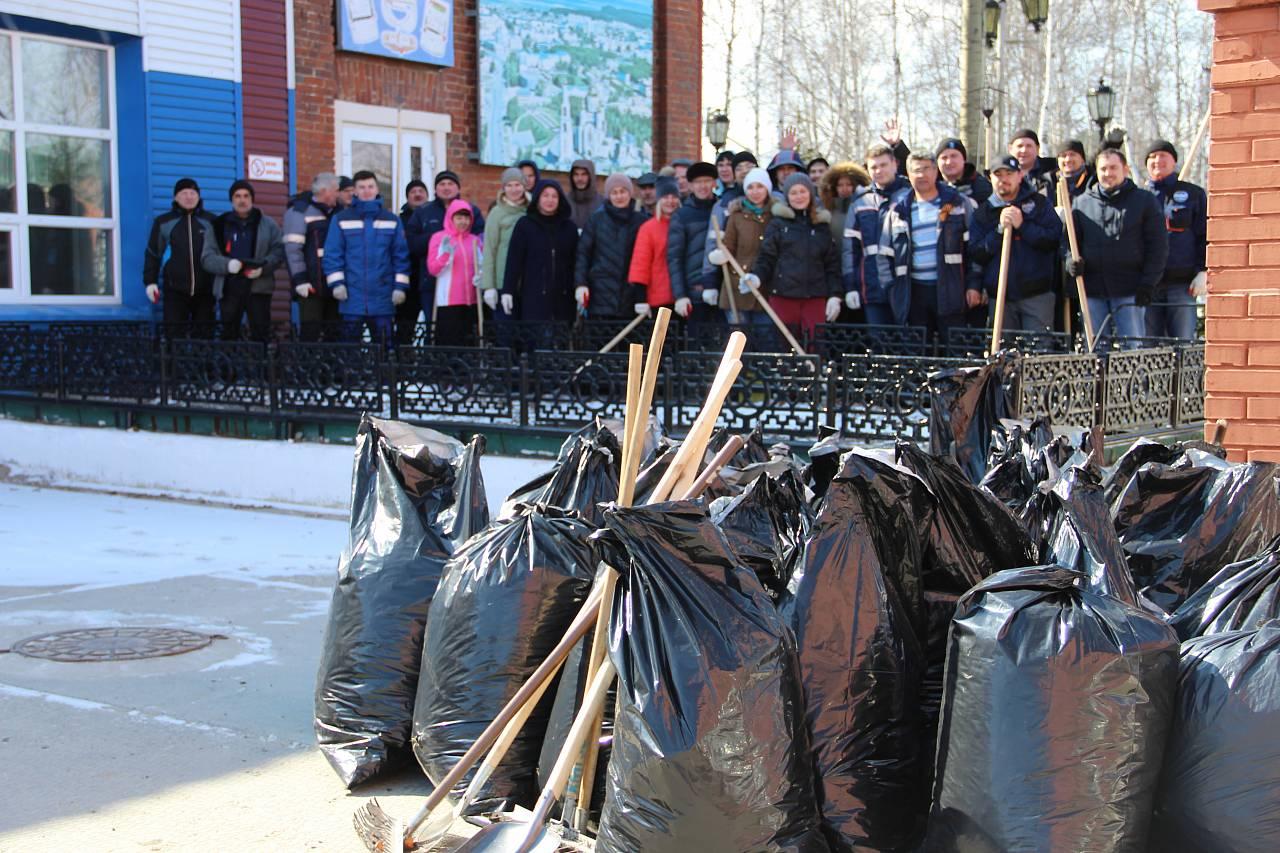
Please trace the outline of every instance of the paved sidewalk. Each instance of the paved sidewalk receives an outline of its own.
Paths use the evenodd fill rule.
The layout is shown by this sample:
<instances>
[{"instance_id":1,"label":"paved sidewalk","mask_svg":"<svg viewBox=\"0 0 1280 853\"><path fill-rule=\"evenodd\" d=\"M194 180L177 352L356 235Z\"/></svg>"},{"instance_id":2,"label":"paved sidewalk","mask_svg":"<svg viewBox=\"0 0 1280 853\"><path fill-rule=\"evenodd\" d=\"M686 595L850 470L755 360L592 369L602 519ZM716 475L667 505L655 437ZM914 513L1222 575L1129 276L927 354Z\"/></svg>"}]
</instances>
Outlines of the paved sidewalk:
<instances>
[{"instance_id":1,"label":"paved sidewalk","mask_svg":"<svg viewBox=\"0 0 1280 853\"><path fill-rule=\"evenodd\" d=\"M376 795L398 812L410 815L427 785L413 769L351 797L314 747L310 724L312 692L337 558L345 542L346 526L339 520L0 484L0 649L34 634L73 628L107 626L167 626L226 635L209 647L178 656L122 663L59 663L0 653L0 755L4 756L5 806L0 809L0 851L313 851L362 850L350 825L351 814L366 796Z\"/></svg>"}]
</instances>

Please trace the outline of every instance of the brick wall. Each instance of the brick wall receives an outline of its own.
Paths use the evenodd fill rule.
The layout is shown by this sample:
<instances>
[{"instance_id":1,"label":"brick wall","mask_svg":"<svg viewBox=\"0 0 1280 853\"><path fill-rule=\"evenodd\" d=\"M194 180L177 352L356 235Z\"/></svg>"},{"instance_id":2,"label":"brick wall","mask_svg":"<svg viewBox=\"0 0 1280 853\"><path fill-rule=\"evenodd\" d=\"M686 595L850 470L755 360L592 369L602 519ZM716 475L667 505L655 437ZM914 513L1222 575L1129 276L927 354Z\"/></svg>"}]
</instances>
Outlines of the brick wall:
<instances>
[{"instance_id":1,"label":"brick wall","mask_svg":"<svg viewBox=\"0 0 1280 853\"><path fill-rule=\"evenodd\" d=\"M453 18L455 65L446 68L336 51L335 0L295 0L297 186L304 188L316 172L334 170L334 100L338 100L451 115L453 129L448 138L447 166L462 177L464 193L487 201L496 195L501 167L485 166L467 155L478 150L477 25L475 0L456 0ZM700 129L701 53L701 0L655 0L655 81L654 149L658 162L697 154ZM682 100L668 102L667 91L682 92Z\"/></svg>"},{"instance_id":2,"label":"brick wall","mask_svg":"<svg viewBox=\"0 0 1280 853\"><path fill-rule=\"evenodd\" d=\"M1215 14L1209 154L1208 295L1206 306L1206 418L1229 420L1227 446L1232 460L1280 461L1280 3L1272 0L1199 0L1199 9Z\"/></svg>"}]
</instances>

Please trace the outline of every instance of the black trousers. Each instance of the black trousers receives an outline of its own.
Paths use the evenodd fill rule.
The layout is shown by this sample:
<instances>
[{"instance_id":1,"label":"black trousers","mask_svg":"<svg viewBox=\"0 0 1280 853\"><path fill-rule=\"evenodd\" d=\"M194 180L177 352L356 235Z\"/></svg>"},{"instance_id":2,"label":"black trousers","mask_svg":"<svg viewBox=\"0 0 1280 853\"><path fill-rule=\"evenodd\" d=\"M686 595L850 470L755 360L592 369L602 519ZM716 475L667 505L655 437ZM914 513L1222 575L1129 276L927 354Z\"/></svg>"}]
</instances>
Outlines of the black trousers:
<instances>
[{"instance_id":1,"label":"black trousers","mask_svg":"<svg viewBox=\"0 0 1280 853\"><path fill-rule=\"evenodd\" d=\"M421 293L418 289L412 288L406 291L406 301L395 308L395 338L396 344L401 346L414 344L415 330L419 315L423 308Z\"/></svg>"},{"instance_id":2,"label":"black trousers","mask_svg":"<svg viewBox=\"0 0 1280 853\"><path fill-rule=\"evenodd\" d=\"M433 333L434 339L432 343L438 346L476 346L478 331L476 306L443 306L436 309L436 325Z\"/></svg>"},{"instance_id":3,"label":"black trousers","mask_svg":"<svg viewBox=\"0 0 1280 853\"><path fill-rule=\"evenodd\" d=\"M223 340L238 340L241 336L241 327L246 314L249 321L251 340L264 341L270 337L271 323L270 315L272 294L251 294L252 283L248 280L237 280L230 278L225 281L223 296L219 305L223 330Z\"/></svg>"},{"instance_id":4,"label":"black trousers","mask_svg":"<svg viewBox=\"0 0 1280 853\"><path fill-rule=\"evenodd\" d=\"M926 328L926 340L932 341L937 335L945 344L948 330L953 327L964 327L969 325L965 311L945 315L938 312L938 291L937 286L922 285L912 281L908 324L914 326L922 326Z\"/></svg>"},{"instance_id":5,"label":"black trousers","mask_svg":"<svg viewBox=\"0 0 1280 853\"><path fill-rule=\"evenodd\" d=\"M327 341L332 342L341 339L341 319L338 301L332 298L327 291L314 291L310 297L297 300L299 321L299 336L302 341L311 342Z\"/></svg>"},{"instance_id":6,"label":"black trousers","mask_svg":"<svg viewBox=\"0 0 1280 853\"><path fill-rule=\"evenodd\" d=\"M213 336L215 321L215 300L212 293L198 293L194 295L185 290L165 288L162 295L163 322L174 334L208 338Z\"/></svg>"}]
</instances>

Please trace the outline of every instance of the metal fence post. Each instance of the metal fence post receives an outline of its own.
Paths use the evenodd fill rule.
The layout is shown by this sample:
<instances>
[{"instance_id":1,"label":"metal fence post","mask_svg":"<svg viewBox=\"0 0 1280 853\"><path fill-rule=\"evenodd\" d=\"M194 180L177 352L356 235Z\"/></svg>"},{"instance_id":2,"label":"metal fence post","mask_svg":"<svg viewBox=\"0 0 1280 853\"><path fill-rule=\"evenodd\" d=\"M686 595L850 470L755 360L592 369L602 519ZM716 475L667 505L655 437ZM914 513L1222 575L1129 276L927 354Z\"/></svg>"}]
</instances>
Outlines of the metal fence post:
<instances>
[{"instance_id":1,"label":"metal fence post","mask_svg":"<svg viewBox=\"0 0 1280 853\"><path fill-rule=\"evenodd\" d=\"M527 427L530 422L530 414L529 409L531 397L529 391L528 361L526 353L521 353L518 362L518 386L517 391L520 414L519 422L521 427Z\"/></svg>"},{"instance_id":2,"label":"metal fence post","mask_svg":"<svg viewBox=\"0 0 1280 853\"><path fill-rule=\"evenodd\" d=\"M393 349L384 360L383 369L380 373L382 383L390 397L389 407L390 411L390 418L399 419L398 369L398 351Z\"/></svg>"}]
</instances>

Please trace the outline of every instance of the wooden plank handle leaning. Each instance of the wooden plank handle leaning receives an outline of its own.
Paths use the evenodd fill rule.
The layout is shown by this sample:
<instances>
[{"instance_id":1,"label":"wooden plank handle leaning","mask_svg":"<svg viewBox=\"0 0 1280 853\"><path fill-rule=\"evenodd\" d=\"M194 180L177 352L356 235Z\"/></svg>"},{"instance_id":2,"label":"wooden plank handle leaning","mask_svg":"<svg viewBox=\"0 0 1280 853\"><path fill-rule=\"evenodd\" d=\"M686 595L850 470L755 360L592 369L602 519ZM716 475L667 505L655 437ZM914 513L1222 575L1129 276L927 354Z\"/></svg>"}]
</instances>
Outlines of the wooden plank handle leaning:
<instances>
[{"instance_id":1,"label":"wooden plank handle leaning","mask_svg":"<svg viewBox=\"0 0 1280 853\"><path fill-rule=\"evenodd\" d=\"M1206 108L1205 114L1200 124L1195 138L1189 150L1185 152L1183 164L1178 176L1178 180L1186 181L1193 167L1194 161L1207 130L1211 112L1211 106Z\"/></svg>"},{"instance_id":2,"label":"wooden plank handle leaning","mask_svg":"<svg viewBox=\"0 0 1280 853\"><path fill-rule=\"evenodd\" d=\"M1073 210L1070 193L1065 176L1060 174L1058 188L1059 199L1063 201L1064 221L1067 232L1071 256L1076 262L1080 259L1075 228ZM1094 332L1083 276L1075 276L1078 300L1080 305L1086 341L1087 351L1093 353L1095 345Z\"/></svg>"},{"instance_id":3,"label":"wooden plank handle leaning","mask_svg":"<svg viewBox=\"0 0 1280 853\"><path fill-rule=\"evenodd\" d=\"M1006 227L1003 233L996 299L993 315L992 336L989 354L993 356L1000 351L1004 317L1013 233L1014 229Z\"/></svg>"},{"instance_id":4,"label":"wooden plank handle leaning","mask_svg":"<svg viewBox=\"0 0 1280 853\"><path fill-rule=\"evenodd\" d=\"M748 287L762 308L778 328L795 352L800 355L807 355L807 353L784 323L780 319L771 305L759 289L748 284ZM740 279L744 278L747 274L734 256L722 247L728 262L738 274Z\"/></svg>"},{"instance_id":5,"label":"wooden plank handle leaning","mask_svg":"<svg viewBox=\"0 0 1280 853\"><path fill-rule=\"evenodd\" d=\"M731 320L734 325L740 325L740 318L737 307L733 284L730 279L726 265L721 265L722 273L722 285L725 290L731 314ZM716 247L727 255L728 252L723 240L723 231L719 222L714 213L711 217Z\"/></svg>"}]
</instances>

